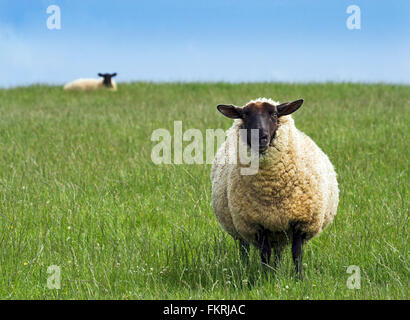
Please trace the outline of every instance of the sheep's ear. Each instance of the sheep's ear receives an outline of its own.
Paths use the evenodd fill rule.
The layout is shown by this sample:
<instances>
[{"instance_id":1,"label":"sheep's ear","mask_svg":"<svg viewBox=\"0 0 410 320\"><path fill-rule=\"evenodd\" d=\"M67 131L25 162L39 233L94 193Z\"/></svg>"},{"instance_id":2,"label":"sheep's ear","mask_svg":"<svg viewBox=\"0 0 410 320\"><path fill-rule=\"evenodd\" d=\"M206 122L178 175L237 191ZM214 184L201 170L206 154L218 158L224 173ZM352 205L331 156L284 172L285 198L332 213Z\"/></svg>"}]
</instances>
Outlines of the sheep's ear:
<instances>
[{"instance_id":1,"label":"sheep's ear","mask_svg":"<svg viewBox=\"0 0 410 320\"><path fill-rule=\"evenodd\" d=\"M304 101L303 99L300 99L292 102L288 102L281 104L278 107L277 105L278 114L279 118L281 116L288 115L294 112L299 109L302 105Z\"/></svg>"},{"instance_id":2,"label":"sheep's ear","mask_svg":"<svg viewBox=\"0 0 410 320\"><path fill-rule=\"evenodd\" d=\"M117 74L118 73L113 73L112 72L111 77L115 77Z\"/></svg>"},{"instance_id":3,"label":"sheep's ear","mask_svg":"<svg viewBox=\"0 0 410 320\"><path fill-rule=\"evenodd\" d=\"M104 77L104 75L100 73L98 73L98 76L103 77Z\"/></svg>"},{"instance_id":4,"label":"sheep's ear","mask_svg":"<svg viewBox=\"0 0 410 320\"><path fill-rule=\"evenodd\" d=\"M225 116L229 118L235 119L242 118L242 108L237 107L233 105L218 105L217 107L218 111L222 113Z\"/></svg>"}]
</instances>

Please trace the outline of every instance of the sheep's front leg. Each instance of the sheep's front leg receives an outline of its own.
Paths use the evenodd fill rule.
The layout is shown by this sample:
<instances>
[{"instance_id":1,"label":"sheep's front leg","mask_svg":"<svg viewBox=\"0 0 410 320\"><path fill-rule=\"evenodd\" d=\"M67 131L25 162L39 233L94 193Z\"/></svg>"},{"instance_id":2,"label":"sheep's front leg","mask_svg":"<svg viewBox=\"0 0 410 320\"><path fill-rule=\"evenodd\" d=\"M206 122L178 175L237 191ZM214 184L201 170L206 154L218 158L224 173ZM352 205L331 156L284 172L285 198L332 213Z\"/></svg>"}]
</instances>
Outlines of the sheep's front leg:
<instances>
[{"instance_id":1,"label":"sheep's front leg","mask_svg":"<svg viewBox=\"0 0 410 320\"><path fill-rule=\"evenodd\" d=\"M304 279L303 278L302 266L302 257L303 253L302 249L303 237L301 232L296 230L295 230L293 234L292 247L292 253L293 261L295 265L296 272L300 280Z\"/></svg>"},{"instance_id":2,"label":"sheep's front leg","mask_svg":"<svg viewBox=\"0 0 410 320\"><path fill-rule=\"evenodd\" d=\"M271 254L271 249L272 251L271 245L268 238L268 231L266 230L264 230L260 232L259 241L259 245L261 261L263 265L268 265L270 260Z\"/></svg>"},{"instance_id":3,"label":"sheep's front leg","mask_svg":"<svg viewBox=\"0 0 410 320\"><path fill-rule=\"evenodd\" d=\"M240 254L242 261L246 262L249 261L249 255L250 247L249 243L241 239L239 241L239 246Z\"/></svg>"}]
</instances>

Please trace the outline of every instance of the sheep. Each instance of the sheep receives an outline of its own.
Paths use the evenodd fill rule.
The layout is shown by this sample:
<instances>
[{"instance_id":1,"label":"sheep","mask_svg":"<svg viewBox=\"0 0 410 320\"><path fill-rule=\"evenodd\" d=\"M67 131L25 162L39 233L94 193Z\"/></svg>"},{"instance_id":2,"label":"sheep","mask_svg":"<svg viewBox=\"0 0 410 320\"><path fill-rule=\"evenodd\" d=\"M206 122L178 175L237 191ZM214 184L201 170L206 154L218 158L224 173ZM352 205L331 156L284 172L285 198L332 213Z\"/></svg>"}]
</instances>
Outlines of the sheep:
<instances>
[{"instance_id":1,"label":"sheep","mask_svg":"<svg viewBox=\"0 0 410 320\"><path fill-rule=\"evenodd\" d=\"M214 213L221 227L239 243L241 255L248 256L250 243L259 249L262 266L268 267L273 247L274 255L274 269L278 268L283 249L291 242L292 256L298 278L303 280L302 265L302 245L319 233L331 223L336 213L339 199L339 190L335 171L327 155L306 135L296 128L291 114L300 108L303 103L302 99L281 104L270 99L260 98L249 102L243 108L232 105L218 105L217 110L227 117L234 119L233 125L227 132L227 139L219 148L214 159L211 170L212 194L212 205ZM259 167L255 175L242 175L240 169L244 167L239 161L232 163L232 150L236 150L236 145L232 148L233 140L251 150L250 129L257 129L259 146L256 153L259 161ZM243 139L238 139L241 128L247 131Z\"/></svg>"},{"instance_id":2,"label":"sheep","mask_svg":"<svg viewBox=\"0 0 410 320\"><path fill-rule=\"evenodd\" d=\"M69 83L64 86L64 90L93 90L98 89L105 88L111 91L115 91L117 90L117 86L115 82L112 78L116 76L117 74L118 73L113 73L111 74L107 73L103 74L98 72L98 76L102 77L104 79L78 79Z\"/></svg>"}]
</instances>

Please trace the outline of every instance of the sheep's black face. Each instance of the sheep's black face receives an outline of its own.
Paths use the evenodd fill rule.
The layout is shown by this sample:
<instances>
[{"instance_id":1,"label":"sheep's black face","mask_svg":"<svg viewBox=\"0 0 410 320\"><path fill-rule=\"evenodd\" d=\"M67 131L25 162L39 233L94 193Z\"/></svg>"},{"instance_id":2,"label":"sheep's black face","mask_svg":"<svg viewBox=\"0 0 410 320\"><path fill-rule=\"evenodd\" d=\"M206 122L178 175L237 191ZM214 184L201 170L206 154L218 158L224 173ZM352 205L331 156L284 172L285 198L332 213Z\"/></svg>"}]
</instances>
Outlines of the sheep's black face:
<instances>
[{"instance_id":1,"label":"sheep's black face","mask_svg":"<svg viewBox=\"0 0 410 320\"><path fill-rule=\"evenodd\" d=\"M242 110L241 117L243 121L242 128L248 130L246 131L247 137L247 142L250 147L251 145L251 135L252 129L256 129L258 133L259 151L261 153L265 152L273 139L275 135L276 131L278 127L278 115L276 107L268 103L263 103L258 102L254 103L251 103L245 106Z\"/></svg>"},{"instance_id":2,"label":"sheep's black face","mask_svg":"<svg viewBox=\"0 0 410 320\"><path fill-rule=\"evenodd\" d=\"M112 84L111 79L117 75L117 73L109 74L110 73L101 74L103 73L98 73L99 76L104 78L103 83L103 85L109 88L112 88Z\"/></svg>"},{"instance_id":3,"label":"sheep's black face","mask_svg":"<svg viewBox=\"0 0 410 320\"><path fill-rule=\"evenodd\" d=\"M218 110L227 117L235 119L243 119L242 128L247 130L247 143L251 148L252 129L258 130L259 153L264 153L272 142L275 137L278 126L278 121L279 117L290 114L297 110L303 103L303 99L275 106L266 102L253 102L248 104L242 108L231 105L218 105Z\"/></svg>"}]
</instances>

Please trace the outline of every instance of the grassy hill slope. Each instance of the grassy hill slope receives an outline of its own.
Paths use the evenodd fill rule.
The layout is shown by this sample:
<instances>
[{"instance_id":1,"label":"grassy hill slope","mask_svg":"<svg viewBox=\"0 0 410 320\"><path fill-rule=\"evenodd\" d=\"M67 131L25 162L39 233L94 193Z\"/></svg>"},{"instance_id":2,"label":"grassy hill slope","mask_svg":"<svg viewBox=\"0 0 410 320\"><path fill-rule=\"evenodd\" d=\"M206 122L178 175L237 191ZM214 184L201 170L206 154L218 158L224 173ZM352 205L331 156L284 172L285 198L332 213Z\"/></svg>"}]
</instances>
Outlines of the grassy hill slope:
<instances>
[{"instance_id":1,"label":"grassy hill slope","mask_svg":"<svg viewBox=\"0 0 410 320\"><path fill-rule=\"evenodd\" d=\"M118 92L63 92L60 87L40 86L0 90L0 299L58 298L95 299L350 299L409 299L409 196L409 160L410 86L343 84L195 84L166 84L134 83L119 85ZM221 230L212 212L211 203L210 165L155 165L151 160L153 130L163 128L173 131L174 120L182 120L183 130L198 128L204 133L206 129L229 128L232 122L217 112L216 105L222 103L242 104L261 95L282 101L304 98L306 103L294 116L297 127L309 135L329 156L337 171L340 187L340 205L334 223L304 248L305 282L295 282L289 249L284 257L280 271L266 274L261 271L257 252L253 249L250 265L241 265L235 242ZM61 290L47 289L47 269L51 264L61 268ZM350 275L346 271L351 264L361 268L361 290L348 289L346 283Z\"/></svg>"}]
</instances>

